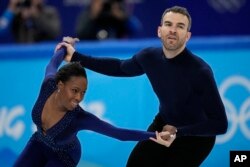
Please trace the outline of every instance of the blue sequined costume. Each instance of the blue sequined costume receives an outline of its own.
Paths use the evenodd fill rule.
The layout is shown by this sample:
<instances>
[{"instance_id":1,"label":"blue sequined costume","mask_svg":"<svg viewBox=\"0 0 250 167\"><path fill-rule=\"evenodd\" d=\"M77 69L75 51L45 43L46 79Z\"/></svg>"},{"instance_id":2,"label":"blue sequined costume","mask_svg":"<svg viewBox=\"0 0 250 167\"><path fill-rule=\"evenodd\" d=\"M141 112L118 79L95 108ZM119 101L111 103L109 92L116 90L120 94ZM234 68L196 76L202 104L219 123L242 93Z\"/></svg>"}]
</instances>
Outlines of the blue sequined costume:
<instances>
[{"instance_id":1,"label":"blue sequined costume","mask_svg":"<svg viewBox=\"0 0 250 167\"><path fill-rule=\"evenodd\" d=\"M71 112L67 112L61 120L56 123L56 124L46 131L46 135L43 134L41 118L43 108L47 100L51 95L55 90L56 92L57 86L54 77L57 70L63 59L64 51L60 49L52 58L50 62L47 67L46 72L45 78L42 84L39 96L33 108L32 114L32 118L37 127L37 131L34 133L18 159L14 166L17 167L59 167L61 166L72 167L76 166L80 159L81 155L81 148L80 143L76 135L78 131L83 130L90 130L124 141L128 140L135 141L146 140L150 137L155 137L155 133L134 130L124 129L115 127L108 123L101 120L94 115L90 113L83 110L79 105Z\"/></svg>"}]
</instances>

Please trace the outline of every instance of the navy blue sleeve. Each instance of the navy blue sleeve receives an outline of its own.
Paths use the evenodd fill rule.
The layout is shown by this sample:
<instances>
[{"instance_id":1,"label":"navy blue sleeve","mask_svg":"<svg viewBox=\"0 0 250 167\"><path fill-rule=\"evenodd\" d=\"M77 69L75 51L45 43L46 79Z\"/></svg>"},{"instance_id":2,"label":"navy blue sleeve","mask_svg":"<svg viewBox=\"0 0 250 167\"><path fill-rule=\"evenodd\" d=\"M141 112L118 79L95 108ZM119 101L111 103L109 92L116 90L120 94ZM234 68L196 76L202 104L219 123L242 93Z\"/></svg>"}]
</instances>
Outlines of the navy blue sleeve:
<instances>
[{"instance_id":1,"label":"navy blue sleeve","mask_svg":"<svg viewBox=\"0 0 250 167\"><path fill-rule=\"evenodd\" d=\"M105 135L110 137L115 138L122 141L136 141L147 140L151 137L156 137L154 132L149 132L138 130L133 130L129 129L121 128L116 127L100 119L94 115L90 113L86 112L82 112L77 118L77 129L80 130L84 130L82 129L89 130Z\"/></svg>"},{"instance_id":2,"label":"navy blue sleeve","mask_svg":"<svg viewBox=\"0 0 250 167\"><path fill-rule=\"evenodd\" d=\"M60 48L59 50L55 52L46 68L45 77L44 81L45 80L46 80L51 77L54 77L56 73L58 68L62 62L66 53L66 49L64 48Z\"/></svg>"},{"instance_id":3,"label":"navy blue sleeve","mask_svg":"<svg viewBox=\"0 0 250 167\"><path fill-rule=\"evenodd\" d=\"M93 71L103 74L112 76L125 77L129 77L141 75L145 72L143 70L137 61L136 56L133 56L132 58L124 60L121 60L117 58L105 57L95 57L81 54L75 51L71 60L72 61L79 61L83 67L87 68Z\"/></svg>"},{"instance_id":4,"label":"navy blue sleeve","mask_svg":"<svg viewBox=\"0 0 250 167\"><path fill-rule=\"evenodd\" d=\"M200 93L200 101L205 113L208 119L207 120L200 123L184 126L178 128L178 135L181 136L194 135L203 136L207 136L220 134L224 134L227 130L228 124L227 118L224 106L219 94L212 70L206 68L201 71L199 75L199 79L197 82L197 88Z\"/></svg>"}]
</instances>

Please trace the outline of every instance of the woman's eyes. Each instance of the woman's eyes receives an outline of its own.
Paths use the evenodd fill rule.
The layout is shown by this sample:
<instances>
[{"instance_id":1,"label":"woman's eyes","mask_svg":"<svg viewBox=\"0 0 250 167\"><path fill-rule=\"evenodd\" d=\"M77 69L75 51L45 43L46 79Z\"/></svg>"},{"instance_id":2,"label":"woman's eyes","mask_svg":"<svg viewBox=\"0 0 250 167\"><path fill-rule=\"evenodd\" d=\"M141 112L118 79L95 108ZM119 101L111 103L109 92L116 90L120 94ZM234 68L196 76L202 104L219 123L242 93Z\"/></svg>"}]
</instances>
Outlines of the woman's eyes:
<instances>
[{"instance_id":1,"label":"woman's eyes","mask_svg":"<svg viewBox=\"0 0 250 167\"><path fill-rule=\"evenodd\" d=\"M74 93L78 93L78 90L76 89L72 89L73 94Z\"/></svg>"},{"instance_id":2,"label":"woman's eyes","mask_svg":"<svg viewBox=\"0 0 250 167\"><path fill-rule=\"evenodd\" d=\"M80 92L80 90L76 89L72 89L72 91L74 94L81 93L81 95L84 95L85 93L85 91Z\"/></svg>"}]
</instances>

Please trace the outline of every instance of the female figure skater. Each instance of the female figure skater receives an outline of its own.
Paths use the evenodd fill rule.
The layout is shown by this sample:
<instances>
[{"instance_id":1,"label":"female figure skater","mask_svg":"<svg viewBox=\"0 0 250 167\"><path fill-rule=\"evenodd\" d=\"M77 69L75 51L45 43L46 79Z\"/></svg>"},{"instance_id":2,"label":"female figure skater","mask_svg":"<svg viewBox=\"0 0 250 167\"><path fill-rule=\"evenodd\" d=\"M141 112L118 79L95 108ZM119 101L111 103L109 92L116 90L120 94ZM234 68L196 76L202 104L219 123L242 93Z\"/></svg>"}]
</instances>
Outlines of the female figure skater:
<instances>
[{"instance_id":1,"label":"female figure skater","mask_svg":"<svg viewBox=\"0 0 250 167\"><path fill-rule=\"evenodd\" d=\"M37 131L32 136L13 167L76 167L81 157L81 148L80 143L77 137L77 132L81 130L90 130L124 141L129 140L134 141L138 141L150 139L158 143L168 147L171 143L171 142L163 140L163 136L169 135L169 132L156 133L150 132L117 128L101 120L92 114L86 111L79 106L79 104L84 97L87 87L87 78L86 73L79 63L69 63L60 68L57 73L57 69L63 60L66 53L65 49L61 48L54 54L46 68L45 77L42 83L40 93L32 111L32 118L37 127ZM173 136L172 141L175 140Z\"/></svg>"}]
</instances>

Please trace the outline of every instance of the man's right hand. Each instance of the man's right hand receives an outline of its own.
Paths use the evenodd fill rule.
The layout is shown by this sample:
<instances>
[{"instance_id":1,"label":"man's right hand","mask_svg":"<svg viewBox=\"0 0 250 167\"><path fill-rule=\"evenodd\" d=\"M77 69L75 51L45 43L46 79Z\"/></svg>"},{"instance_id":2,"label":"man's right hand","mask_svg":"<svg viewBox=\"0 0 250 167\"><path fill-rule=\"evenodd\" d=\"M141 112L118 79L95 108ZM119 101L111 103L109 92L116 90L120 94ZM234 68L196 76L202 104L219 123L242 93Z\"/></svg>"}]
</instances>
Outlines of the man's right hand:
<instances>
[{"instance_id":1,"label":"man's right hand","mask_svg":"<svg viewBox=\"0 0 250 167\"><path fill-rule=\"evenodd\" d=\"M64 41L58 44L57 45L55 49L55 52L62 47L65 47L67 51L67 52L64 59L66 62L70 62L72 58L74 51L75 53L75 49L74 47L76 42L80 41L79 40L78 38L66 37L64 37L63 40Z\"/></svg>"},{"instance_id":2,"label":"man's right hand","mask_svg":"<svg viewBox=\"0 0 250 167\"><path fill-rule=\"evenodd\" d=\"M169 132L169 135L165 135L161 137L165 140L170 140L168 139L174 136L176 137L177 129L175 126L169 125L168 124L163 127L162 132Z\"/></svg>"}]
</instances>

